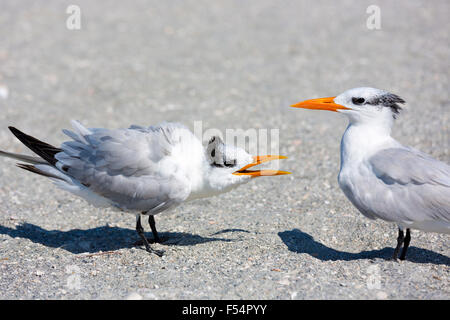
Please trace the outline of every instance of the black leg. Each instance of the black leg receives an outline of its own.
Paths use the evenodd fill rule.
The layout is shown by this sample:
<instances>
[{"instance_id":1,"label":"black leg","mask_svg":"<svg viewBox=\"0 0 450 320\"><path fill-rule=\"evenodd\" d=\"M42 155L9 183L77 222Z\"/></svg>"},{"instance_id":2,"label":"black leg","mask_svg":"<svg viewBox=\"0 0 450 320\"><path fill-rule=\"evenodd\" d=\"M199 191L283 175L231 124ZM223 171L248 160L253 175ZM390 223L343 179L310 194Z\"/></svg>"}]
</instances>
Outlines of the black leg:
<instances>
[{"instance_id":1,"label":"black leg","mask_svg":"<svg viewBox=\"0 0 450 320\"><path fill-rule=\"evenodd\" d=\"M399 231L397 241L397 245L394 251L392 259L396 261L399 253L399 251L404 241L404 235L403 230L399 229Z\"/></svg>"},{"instance_id":2,"label":"black leg","mask_svg":"<svg viewBox=\"0 0 450 320\"><path fill-rule=\"evenodd\" d=\"M148 241L145 236L143 226L142 228L141 221L141 214L137 214L136 226L136 230L138 234L141 238L146 248L146 251L150 253L153 253L161 257L162 256L164 251L156 250L152 249Z\"/></svg>"},{"instance_id":3,"label":"black leg","mask_svg":"<svg viewBox=\"0 0 450 320\"><path fill-rule=\"evenodd\" d=\"M161 241L161 239L159 238L155 223L155 220L153 215L149 215L149 217L148 221L152 231L154 239L155 242L160 243Z\"/></svg>"},{"instance_id":4,"label":"black leg","mask_svg":"<svg viewBox=\"0 0 450 320\"><path fill-rule=\"evenodd\" d=\"M400 260L405 260L407 250L409 246L411 238L410 231L409 227L406 231L406 235L404 239L404 243L401 255L400 256Z\"/></svg>"}]
</instances>

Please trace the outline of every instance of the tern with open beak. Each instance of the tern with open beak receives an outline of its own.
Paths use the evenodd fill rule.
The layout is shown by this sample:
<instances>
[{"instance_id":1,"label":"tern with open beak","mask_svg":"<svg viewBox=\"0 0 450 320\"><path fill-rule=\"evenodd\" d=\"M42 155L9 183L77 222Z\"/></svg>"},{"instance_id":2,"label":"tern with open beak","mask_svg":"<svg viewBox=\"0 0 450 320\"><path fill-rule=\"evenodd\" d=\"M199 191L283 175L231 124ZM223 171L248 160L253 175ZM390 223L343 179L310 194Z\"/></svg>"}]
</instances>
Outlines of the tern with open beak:
<instances>
[{"instance_id":1,"label":"tern with open beak","mask_svg":"<svg viewBox=\"0 0 450 320\"><path fill-rule=\"evenodd\" d=\"M144 127L134 125L127 129L120 129L86 128L77 121L72 121L73 131L62 130L71 139L57 148L24 133L13 127L9 127L12 133L24 144L40 157L37 157L0 151L0 155L16 159L24 163L17 164L21 168L52 179L58 187L83 198L97 207L111 207L137 214L136 230L143 242L147 251L161 256L163 251L152 249L141 225L141 215L149 215L149 222L155 241L160 241L155 225L154 215L175 207L185 201L217 195L228 191L256 177L288 174L289 172L274 170L250 170L255 166L265 162L287 158L279 155L252 156L242 149L225 144L218 136L212 137L205 150L200 140L182 124L165 122L156 126Z\"/></svg>"},{"instance_id":2,"label":"tern with open beak","mask_svg":"<svg viewBox=\"0 0 450 320\"><path fill-rule=\"evenodd\" d=\"M351 202L362 214L371 219L377 218L396 223L399 229L397 243L392 259L396 259L403 244L400 260L404 260L410 241L410 229L419 229L427 232L450 233L450 166L410 147L404 146L391 137L391 128L404 100L398 96L382 90L371 88L354 88L334 97L307 100L293 105L291 107L340 112L349 117L349 124L341 140L341 163L338 181L340 187Z\"/></svg>"}]
</instances>

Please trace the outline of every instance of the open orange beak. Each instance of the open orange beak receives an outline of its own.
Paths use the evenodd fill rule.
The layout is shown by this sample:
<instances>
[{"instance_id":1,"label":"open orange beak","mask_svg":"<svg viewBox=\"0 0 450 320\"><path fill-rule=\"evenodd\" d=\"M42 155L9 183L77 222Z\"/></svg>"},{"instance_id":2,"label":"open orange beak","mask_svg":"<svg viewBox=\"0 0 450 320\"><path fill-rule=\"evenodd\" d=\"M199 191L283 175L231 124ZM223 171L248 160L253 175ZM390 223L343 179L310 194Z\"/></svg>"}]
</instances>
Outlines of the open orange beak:
<instances>
[{"instance_id":1,"label":"open orange beak","mask_svg":"<svg viewBox=\"0 0 450 320\"><path fill-rule=\"evenodd\" d=\"M310 109L321 110L327 110L336 112L339 110L346 109L350 109L348 108L338 104L334 103L334 98L336 97L328 97L326 98L322 98L306 100L293 105L291 105L291 107L300 108Z\"/></svg>"},{"instance_id":2,"label":"open orange beak","mask_svg":"<svg viewBox=\"0 0 450 320\"><path fill-rule=\"evenodd\" d=\"M251 163L234 172L233 174L236 175L248 175L252 177L265 176L270 176L290 174L290 172L274 170L247 170L250 168L260 164L274 160L285 159L288 157L276 155L266 155L264 156L254 156L253 159L253 163Z\"/></svg>"}]
</instances>

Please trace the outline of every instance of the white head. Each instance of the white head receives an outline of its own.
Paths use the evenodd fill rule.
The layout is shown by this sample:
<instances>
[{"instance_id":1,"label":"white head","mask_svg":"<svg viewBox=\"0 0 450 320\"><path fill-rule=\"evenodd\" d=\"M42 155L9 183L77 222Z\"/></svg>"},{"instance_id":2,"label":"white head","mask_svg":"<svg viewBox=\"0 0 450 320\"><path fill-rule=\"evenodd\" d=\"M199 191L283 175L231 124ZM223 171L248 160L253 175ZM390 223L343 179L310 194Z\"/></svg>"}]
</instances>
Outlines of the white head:
<instances>
[{"instance_id":1,"label":"white head","mask_svg":"<svg viewBox=\"0 0 450 320\"><path fill-rule=\"evenodd\" d=\"M366 87L361 87L348 90L341 94L335 97L323 98L308 100L292 105L292 107L328 110L342 113L347 115L351 123L361 123L382 124L380 125L391 127L394 119L402 108L397 104L403 104L405 101L397 95L378 89Z\"/></svg>"},{"instance_id":2,"label":"white head","mask_svg":"<svg viewBox=\"0 0 450 320\"><path fill-rule=\"evenodd\" d=\"M252 178L263 176L271 176L289 174L289 172L274 170L248 170L252 167L268 161L287 158L285 157L276 155L258 156L252 156L242 149L237 147L225 144L218 136L214 136L210 140L206 149L205 157L207 164L204 173L204 179L205 183L203 192L217 194L226 192L239 185L248 182Z\"/></svg>"}]
</instances>

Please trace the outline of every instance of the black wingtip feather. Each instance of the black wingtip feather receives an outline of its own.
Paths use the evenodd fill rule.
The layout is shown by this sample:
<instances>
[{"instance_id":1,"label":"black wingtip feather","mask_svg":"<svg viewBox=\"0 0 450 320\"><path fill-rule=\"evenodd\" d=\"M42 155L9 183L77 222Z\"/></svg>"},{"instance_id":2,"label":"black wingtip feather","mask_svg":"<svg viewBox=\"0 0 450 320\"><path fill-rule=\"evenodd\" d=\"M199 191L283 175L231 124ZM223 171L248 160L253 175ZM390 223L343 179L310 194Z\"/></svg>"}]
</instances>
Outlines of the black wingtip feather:
<instances>
[{"instance_id":1,"label":"black wingtip feather","mask_svg":"<svg viewBox=\"0 0 450 320\"><path fill-rule=\"evenodd\" d=\"M45 160L52 165L55 165L57 161L54 157L54 155L62 151L62 149L57 148L51 145L37 139L22 132L15 127L9 126L10 131L26 146L34 152Z\"/></svg>"}]
</instances>

